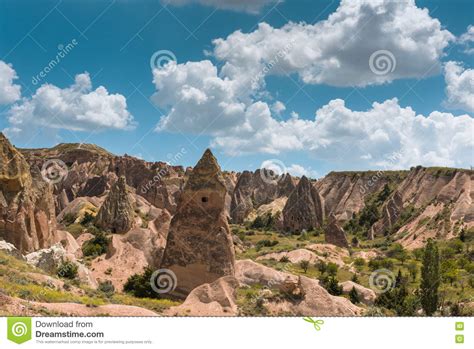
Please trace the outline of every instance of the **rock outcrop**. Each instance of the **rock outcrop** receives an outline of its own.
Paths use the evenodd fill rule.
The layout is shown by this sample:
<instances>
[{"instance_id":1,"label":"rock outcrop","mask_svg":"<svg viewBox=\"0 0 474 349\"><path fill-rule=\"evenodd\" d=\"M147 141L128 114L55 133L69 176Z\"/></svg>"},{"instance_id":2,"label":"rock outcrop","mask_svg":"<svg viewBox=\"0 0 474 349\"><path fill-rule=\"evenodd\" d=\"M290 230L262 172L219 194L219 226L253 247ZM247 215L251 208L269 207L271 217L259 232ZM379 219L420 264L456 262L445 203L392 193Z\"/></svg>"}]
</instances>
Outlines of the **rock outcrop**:
<instances>
[{"instance_id":1,"label":"rock outcrop","mask_svg":"<svg viewBox=\"0 0 474 349\"><path fill-rule=\"evenodd\" d=\"M268 204L278 198L283 196L287 197L294 190L295 186L294 180L289 174L285 174L272 181L272 177L267 174L266 169L259 169L254 172L244 171L240 175L232 195L230 210L230 216L233 223L241 223L245 221L250 213L262 205Z\"/></svg>"},{"instance_id":2,"label":"rock outcrop","mask_svg":"<svg viewBox=\"0 0 474 349\"><path fill-rule=\"evenodd\" d=\"M295 294L297 297L288 297L290 299L273 301L272 299L268 300L264 305L271 315L276 315L289 314L297 316L352 316L361 315L362 309L351 303L348 299L330 295L323 287L319 285L319 281L302 276L297 276L287 273L278 271L254 262L250 260L241 260L236 263L236 277L242 286L260 285L269 290L276 289L286 293Z\"/></svg>"},{"instance_id":3,"label":"rock outcrop","mask_svg":"<svg viewBox=\"0 0 474 349\"><path fill-rule=\"evenodd\" d=\"M161 264L161 268L171 269L176 275L178 284L174 294L179 297L185 297L196 287L205 283L211 283L222 276L234 275L235 258L232 237L227 221L225 206L226 187L219 165L210 150L208 149L194 168L186 184L177 207L177 211L171 222L166 246Z\"/></svg>"},{"instance_id":4,"label":"rock outcrop","mask_svg":"<svg viewBox=\"0 0 474 349\"><path fill-rule=\"evenodd\" d=\"M174 316L234 316L238 314L238 310L236 302L237 290L239 283L233 276L224 276L209 284L207 283L200 286L191 291L182 305L168 309L167 315Z\"/></svg>"},{"instance_id":5,"label":"rock outcrop","mask_svg":"<svg viewBox=\"0 0 474 349\"><path fill-rule=\"evenodd\" d=\"M134 210L131 196L127 188L125 177L121 176L112 187L106 199L100 208L95 220L98 227L113 233L124 233L128 231L133 227L134 221Z\"/></svg>"},{"instance_id":6,"label":"rock outcrop","mask_svg":"<svg viewBox=\"0 0 474 349\"><path fill-rule=\"evenodd\" d=\"M349 246L346 235L344 231L338 224L335 215L331 214L328 220L328 223L325 228L325 242L331 244L344 248L348 248Z\"/></svg>"},{"instance_id":7,"label":"rock outcrop","mask_svg":"<svg viewBox=\"0 0 474 349\"><path fill-rule=\"evenodd\" d=\"M410 249L422 247L428 238L440 238L447 239L457 236L461 226L470 227L474 226L474 172L468 170L444 168L425 168L420 166L411 169L404 180L398 186L382 207L382 218L371 227L368 238L394 234L401 244Z\"/></svg>"},{"instance_id":8,"label":"rock outcrop","mask_svg":"<svg viewBox=\"0 0 474 349\"><path fill-rule=\"evenodd\" d=\"M22 254L50 246L56 242L56 222L53 196L51 186L42 179L39 171L30 171L30 167L20 152L12 146L6 137L0 132L0 238L12 243Z\"/></svg>"},{"instance_id":9,"label":"rock outcrop","mask_svg":"<svg viewBox=\"0 0 474 349\"><path fill-rule=\"evenodd\" d=\"M315 186L324 199L326 213L335 215L339 223L347 221L364 207L366 198L382 189L384 185L390 183L395 186L399 184L406 177L407 171L370 171L358 172L346 171L344 172L331 172L323 178L315 183Z\"/></svg>"},{"instance_id":10,"label":"rock outcrop","mask_svg":"<svg viewBox=\"0 0 474 349\"><path fill-rule=\"evenodd\" d=\"M377 294L372 290L352 281L345 281L340 284L341 287L342 285L343 294L348 295L354 287L357 292L358 293L360 302L367 305L373 305L373 304L377 297Z\"/></svg>"},{"instance_id":11,"label":"rock outcrop","mask_svg":"<svg viewBox=\"0 0 474 349\"><path fill-rule=\"evenodd\" d=\"M295 189L289 196L282 213L283 215L283 224L284 230L292 232L295 231L299 232L304 229L308 230L322 226L324 218L324 204L322 198L317 190L306 176L303 176Z\"/></svg>"}]
</instances>

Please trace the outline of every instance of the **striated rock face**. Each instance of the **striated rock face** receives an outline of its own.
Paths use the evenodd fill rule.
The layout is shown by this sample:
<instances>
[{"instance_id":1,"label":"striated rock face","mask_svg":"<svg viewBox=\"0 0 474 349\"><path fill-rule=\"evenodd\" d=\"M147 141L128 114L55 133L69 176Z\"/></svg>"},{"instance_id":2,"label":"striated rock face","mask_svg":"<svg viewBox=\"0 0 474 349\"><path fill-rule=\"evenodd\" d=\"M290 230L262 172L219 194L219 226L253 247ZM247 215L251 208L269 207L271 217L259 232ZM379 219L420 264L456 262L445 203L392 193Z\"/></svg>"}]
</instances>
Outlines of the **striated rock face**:
<instances>
[{"instance_id":1,"label":"striated rock face","mask_svg":"<svg viewBox=\"0 0 474 349\"><path fill-rule=\"evenodd\" d=\"M368 171L364 172L331 172L322 179L317 181L315 185L325 202L325 209L327 214L334 214L339 223L349 220L355 212L357 213L364 207L367 196L373 194L383 188L385 184L392 183L396 185L402 181L406 176L406 171Z\"/></svg>"},{"instance_id":2,"label":"striated rock face","mask_svg":"<svg viewBox=\"0 0 474 349\"><path fill-rule=\"evenodd\" d=\"M178 204L177 211L171 222L166 246L163 257L161 268L169 268L177 275L177 287L175 291L175 296L184 297L196 287L205 283L211 283L220 277L234 274L234 268L235 258L232 238L226 218L225 206L226 186L219 165L210 150L208 149L194 168L187 182Z\"/></svg>"},{"instance_id":3,"label":"striated rock face","mask_svg":"<svg viewBox=\"0 0 474 349\"><path fill-rule=\"evenodd\" d=\"M116 181L118 177L125 176L127 184L130 187L156 207L165 208L172 214L176 209L176 203L185 181L184 171L181 166L171 166L164 162L149 162L126 155L122 156L116 156L95 145L89 144L61 144L49 149L21 149L31 168L41 169L44 162L50 159L58 159L64 162L68 167L68 176L55 185L54 192L57 196L56 213L61 212L68 203L79 197L87 196L91 197L104 195Z\"/></svg>"},{"instance_id":4,"label":"striated rock face","mask_svg":"<svg viewBox=\"0 0 474 349\"><path fill-rule=\"evenodd\" d=\"M276 180L269 180L270 176L266 174L265 169L260 169L253 172L245 171L241 173L233 193L230 208L230 215L233 223L242 223L253 210L264 204L268 204L278 198L284 196L288 197L295 187L294 181L290 175L286 174Z\"/></svg>"},{"instance_id":5,"label":"striated rock face","mask_svg":"<svg viewBox=\"0 0 474 349\"><path fill-rule=\"evenodd\" d=\"M96 218L96 225L105 230L111 231L113 233L124 233L130 230L134 223L134 210L131 197L125 181L125 177L121 176L113 186L110 191L106 199L100 208Z\"/></svg>"},{"instance_id":6,"label":"striated rock face","mask_svg":"<svg viewBox=\"0 0 474 349\"><path fill-rule=\"evenodd\" d=\"M43 181L39 172L30 172L30 167L20 152L12 146L6 137L0 132L0 207L1 211L0 220L0 238L10 242L22 253L29 252L52 245L56 240L56 224L53 195L50 185Z\"/></svg>"},{"instance_id":7,"label":"striated rock face","mask_svg":"<svg viewBox=\"0 0 474 349\"><path fill-rule=\"evenodd\" d=\"M349 246L346 235L344 231L338 224L335 215L330 215L328 223L325 230L325 239L326 243L332 244L344 248L348 248Z\"/></svg>"},{"instance_id":8,"label":"striated rock face","mask_svg":"<svg viewBox=\"0 0 474 349\"><path fill-rule=\"evenodd\" d=\"M469 170L442 168L424 168L420 166L411 169L403 182L397 187L395 191L382 207L382 218L372 226L369 237L393 234L399 238L399 243L410 249L422 247L428 238L438 238L448 239L458 235L461 226L470 227L474 226L474 172Z\"/></svg>"},{"instance_id":9,"label":"striated rock face","mask_svg":"<svg viewBox=\"0 0 474 349\"><path fill-rule=\"evenodd\" d=\"M290 195L283 210L283 226L286 231L300 231L304 229L309 230L316 227L320 227L323 223L324 215L324 207L323 200L316 188L311 183L307 177L303 176L299 182L297 187Z\"/></svg>"}]
</instances>

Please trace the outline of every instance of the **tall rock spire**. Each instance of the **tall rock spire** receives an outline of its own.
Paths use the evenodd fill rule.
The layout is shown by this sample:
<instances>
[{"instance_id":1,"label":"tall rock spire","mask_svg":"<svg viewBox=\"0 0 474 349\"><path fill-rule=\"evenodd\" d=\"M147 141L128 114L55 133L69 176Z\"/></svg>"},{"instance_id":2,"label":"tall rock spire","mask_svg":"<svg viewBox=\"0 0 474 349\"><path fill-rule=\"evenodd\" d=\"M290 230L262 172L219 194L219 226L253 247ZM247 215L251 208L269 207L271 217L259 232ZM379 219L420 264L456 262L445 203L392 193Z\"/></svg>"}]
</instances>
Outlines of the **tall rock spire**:
<instances>
[{"instance_id":1,"label":"tall rock spire","mask_svg":"<svg viewBox=\"0 0 474 349\"><path fill-rule=\"evenodd\" d=\"M322 226L324 217L324 205L323 200L316 188L311 183L309 179L305 176L303 176L295 189L290 195L282 212L284 221L283 224L285 230L290 231L300 231L306 228L306 230Z\"/></svg>"},{"instance_id":2,"label":"tall rock spire","mask_svg":"<svg viewBox=\"0 0 474 349\"><path fill-rule=\"evenodd\" d=\"M134 220L134 211L132 201L126 185L126 181L124 176L120 176L112 187L107 197L101 207L96 218L96 225L103 229L110 231L113 233L124 233L128 231L132 228Z\"/></svg>"},{"instance_id":3,"label":"tall rock spire","mask_svg":"<svg viewBox=\"0 0 474 349\"><path fill-rule=\"evenodd\" d=\"M226 191L225 182L218 164L211 151L207 149L193 170L186 184L177 207L177 212L172 219L166 246L160 268L166 268L171 270L175 273L177 280L177 286L174 292L175 296L184 297L194 288L205 283L210 283L222 276L234 274L235 257L231 234L227 221L225 209L225 201Z\"/></svg>"}]
</instances>

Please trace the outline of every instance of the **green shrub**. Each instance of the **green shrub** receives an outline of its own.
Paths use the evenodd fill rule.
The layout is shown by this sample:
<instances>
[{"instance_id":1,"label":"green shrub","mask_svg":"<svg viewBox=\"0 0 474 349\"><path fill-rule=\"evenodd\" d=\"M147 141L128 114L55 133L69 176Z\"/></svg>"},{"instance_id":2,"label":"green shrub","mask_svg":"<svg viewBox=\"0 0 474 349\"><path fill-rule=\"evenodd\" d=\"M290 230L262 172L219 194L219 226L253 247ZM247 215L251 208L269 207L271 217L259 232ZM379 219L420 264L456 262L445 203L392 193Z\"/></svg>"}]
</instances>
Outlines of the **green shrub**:
<instances>
[{"instance_id":1,"label":"green shrub","mask_svg":"<svg viewBox=\"0 0 474 349\"><path fill-rule=\"evenodd\" d=\"M67 225L70 225L74 223L77 218L74 214L70 213L66 213L63 218L63 222Z\"/></svg>"},{"instance_id":2,"label":"green shrub","mask_svg":"<svg viewBox=\"0 0 474 349\"><path fill-rule=\"evenodd\" d=\"M107 252L108 247L110 240L103 231L99 233L89 240L84 243L82 247L82 252L85 257L94 257L99 256Z\"/></svg>"},{"instance_id":3,"label":"green shrub","mask_svg":"<svg viewBox=\"0 0 474 349\"><path fill-rule=\"evenodd\" d=\"M256 248L258 252L262 247L272 247L278 244L279 242L276 240L271 241L266 239L262 240L261 240L256 243Z\"/></svg>"},{"instance_id":4,"label":"green shrub","mask_svg":"<svg viewBox=\"0 0 474 349\"><path fill-rule=\"evenodd\" d=\"M78 265L70 261L64 261L58 266L57 271L57 275L60 277L70 279L74 279L77 277L78 273Z\"/></svg>"},{"instance_id":5,"label":"green shrub","mask_svg":"<svg viewBox=\"0 0 474 349\"><path fill-rule=\"evenodd\" d=\"M339 285L338 280L335 276L324 276L321 280L321 285L332 295L338 296L342 295L343 290L341 285Z\"/></svg>"},{"instance_id":6,"label":"green shrub","mask_svg":"<svg viewBox=\"0 0 474 349\"><path fill-rule=\"evenodd\" d=\"M306 273L309 267L310 263L308 260L302 260L299 264L301 268L304 272L305 273Z\"/></svg>"},{"instance_id":7,"label":"green shrub","mask_svg":"<svg viewBox=\"0 0 474 349\"><path fill-rule=\"evenodd\" d=\"M115 287L114 286L110 280L105 280L107 281L99 282L98 289L101 292L108 296L112 296L113 295L115 291Z\"/></svg>"},{"instance_id":8,"label":"green shrub","mask_svg":"<svg viewBox=\"0 0 474 349\"><path fill-rule=\"evenodd\" d=\"M350 301L354 304L356 304L360 303L360 298L358 293L354 286L349 293L349 297Z\"/></svg>"},{"instance_id":9,"label":"green shrub","mask_svg":"<svg viewBox=\"0 0 474 349\"><path fill-rule=\"evenodd\" d=\"M94 221L95 217L94 215L88 212L87 211L84 215L84 216L80 223L81 223L81 225L85 226L90 224Z\"/></svg>"},{"instance_id":10,"label":"green shrub","mask_svg":"<svg viewBox=\"0 0 474 349\"><path fill-rule=\"evenodd\" d=\"M143 272L144 273L139 274L135 274L129 277L123 288L123 292L129 293L136 297L143 298L159 298L160 295L153 290L151 286L151 279L153 272L152 268L146 267Z\"/></svg>"}]
</instances>

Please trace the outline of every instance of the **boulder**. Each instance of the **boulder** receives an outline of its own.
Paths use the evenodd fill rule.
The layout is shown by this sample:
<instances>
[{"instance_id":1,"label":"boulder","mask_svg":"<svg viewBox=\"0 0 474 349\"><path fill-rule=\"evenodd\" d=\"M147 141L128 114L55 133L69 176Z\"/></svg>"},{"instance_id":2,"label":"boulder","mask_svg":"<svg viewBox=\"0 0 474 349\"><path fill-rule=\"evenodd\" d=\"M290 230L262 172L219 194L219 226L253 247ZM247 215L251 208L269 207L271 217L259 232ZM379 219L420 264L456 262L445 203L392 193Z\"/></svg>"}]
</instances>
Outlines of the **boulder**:
<instances>
[{"instance_id":1,"label":"boulder","mask_svg":"<svg viewBox=\"0 0 474 349\"><path fill-rule=\"evenodd\" d=\"M20 259L24 259L24 257L22 255L14 245L3 240L0 240L0 251L1 251L6 254L14 257Z\"/></svg>"},{"instance_id":2,"label":"boulder","mask_svg":"<svg viewBox=\"0 0 474 349\"><path fill-rule=\"evenodd\" d=\"M344 248L348 248L349 246L346 235L344 231L338 224L335 216L332 213L329 218L329 221L325 229L325 242L340 247Z\"/></svg>"},{"instance_id":3,"label":"boulder","mask_svg":"<svg viewBox=\"0 0 474 349\"><path fill-rule=\"evenodd\" d=\"M182 305L168 309L167 315L176 316L234 316L238 314L238 310L236 302L237 290L239 283L236 278L230 276L226 276L218 279L211 283L207 283L199 286L191 291Z\"/></svg>"},{"instance_id":4,"label":"boulder","mask_svg":"<svg viewBox=\"0 0 474 349\"><path fill-rule=\"evenodd\" d=\"M373 305L374 302L377 297L376 293L372 290L363 286L352 281L347 281L340 283L343 289L343 294L344 294L348 295L354 287L357 292L359 296L361 303L368 305Z\"/></svg>"},{"instance_id":5,"label":"boulder","mask_svg":"<svg viewBox=\"0 0 474 349\"><path fill-rule=\"evenodd\" d=\"M177 276L178 284L174 292L177 297L186 297L194 288L205 283L210 283L223 276L233 275L235 259L232 237L227 221L225 206L226 186L219 165L211 152L208 148L193 170L186 184L177 207L177 211L171 222L166 246L161 264L161 268L171 269Z\"/></svg>"}]
</instances>

